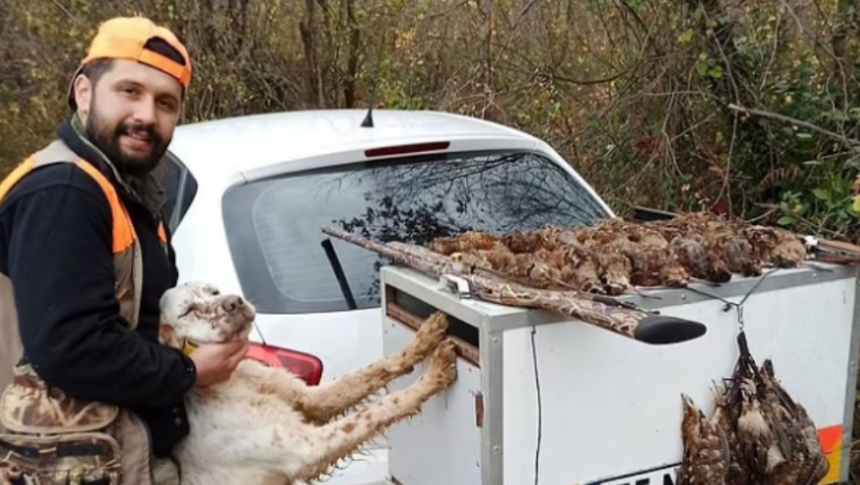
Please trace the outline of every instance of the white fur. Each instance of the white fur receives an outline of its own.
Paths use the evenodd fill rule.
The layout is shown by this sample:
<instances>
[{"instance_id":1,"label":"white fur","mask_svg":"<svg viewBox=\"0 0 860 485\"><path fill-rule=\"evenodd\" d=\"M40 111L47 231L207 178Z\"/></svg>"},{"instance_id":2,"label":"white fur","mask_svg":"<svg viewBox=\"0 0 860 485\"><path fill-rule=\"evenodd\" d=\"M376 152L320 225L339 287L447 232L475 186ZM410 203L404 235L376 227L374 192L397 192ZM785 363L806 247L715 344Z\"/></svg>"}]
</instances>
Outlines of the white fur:
<instances>
[{"instance_id":1,"label":"white fur","mask_svg":"<svg viewBox=\"0 0 860 485\"><path fill-rule=\"evenodd\" d=\"M182 472L182 485L286 485L319 478L341 460L346 459L394 423L419 413L423 403L449 386L456 378L456 357L453 344L445 339L447 321L444 314L436 313L425 322L408 348L373 364L365 369L321 386L308 386L293 374L249 360L243 361L228 381L205 388L195 387L186 397L191 433L174 451ZM220 295L215 287L201 283L188 283L169 290L161 300L162 322L160 338L164 344L181 349L186 341L195 344L227 341L248 336L256 313L253 306L234 295ZM425 374L412 386L384 397L358 411L349 411L396 378L411 372L414 365L433 355Z\"/></svg>"}]
</instances>

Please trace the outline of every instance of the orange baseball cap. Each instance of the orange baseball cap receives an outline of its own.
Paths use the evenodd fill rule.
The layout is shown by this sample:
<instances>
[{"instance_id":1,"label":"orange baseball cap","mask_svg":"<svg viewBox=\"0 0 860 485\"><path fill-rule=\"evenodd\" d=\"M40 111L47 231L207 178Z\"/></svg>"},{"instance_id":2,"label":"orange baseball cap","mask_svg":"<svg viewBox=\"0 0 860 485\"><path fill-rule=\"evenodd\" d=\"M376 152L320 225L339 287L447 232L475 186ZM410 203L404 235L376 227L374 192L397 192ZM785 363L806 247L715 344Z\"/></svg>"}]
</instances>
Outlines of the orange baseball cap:
<instances>
[{"instance_id":1,"label":"orange baseball cap","mask_svg":"<svg viewBox=\"0 0 860 485\"><path fill-rule=\"evenodd\" d=\"M187 92L192 76L192 64L186 48L170 30L165 27L157 25L147 18L139 16L134 17L116 17L102 23L91 43L87 54L72 77L69 93L70 106L75 110L76 104L74 97L74 81L86 65L95 60L102 59L121 59L137 61L160 70L175 78ZM181 54L185 64L179 63L149 48L148 44L155 39L162 41Z\"/></svg>"}]
</instances>

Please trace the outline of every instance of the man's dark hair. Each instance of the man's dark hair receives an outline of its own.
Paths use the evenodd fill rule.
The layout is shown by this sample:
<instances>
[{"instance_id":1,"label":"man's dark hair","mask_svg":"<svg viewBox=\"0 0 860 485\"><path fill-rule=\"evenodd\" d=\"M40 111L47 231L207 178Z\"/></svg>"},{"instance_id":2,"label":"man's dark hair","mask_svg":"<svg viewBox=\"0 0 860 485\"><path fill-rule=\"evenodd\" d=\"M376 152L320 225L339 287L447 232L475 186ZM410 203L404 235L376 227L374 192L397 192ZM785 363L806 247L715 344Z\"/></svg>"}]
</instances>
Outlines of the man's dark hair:
<instances>
[{"instance_id":1,"label":"man's dark hair","mask_svg":"<svg viewBox=\"0 0 860 485\"><path fill-rule=\"evenodd\" d=\"M112 69L114 60L110 59L97 59L83 68L81 73L89 79L93 86L97 84L101 77Z\"/></svg>"},{"instance_id":2,"label":"man's dark hair","mask_svg":"<svg viewBox=\"0 0 860 485\"><path fill-rule=\"evenodd\" d=\"M183 66L187 65L186 64L184 57L175 49L162 39L158 38L152 38L144 46L144 48L162 55ZM113 63L113 59L98 59L85 67L82 72L91 82L94 87L103 75L111 70Z\"/></svg>"}]
</instances>

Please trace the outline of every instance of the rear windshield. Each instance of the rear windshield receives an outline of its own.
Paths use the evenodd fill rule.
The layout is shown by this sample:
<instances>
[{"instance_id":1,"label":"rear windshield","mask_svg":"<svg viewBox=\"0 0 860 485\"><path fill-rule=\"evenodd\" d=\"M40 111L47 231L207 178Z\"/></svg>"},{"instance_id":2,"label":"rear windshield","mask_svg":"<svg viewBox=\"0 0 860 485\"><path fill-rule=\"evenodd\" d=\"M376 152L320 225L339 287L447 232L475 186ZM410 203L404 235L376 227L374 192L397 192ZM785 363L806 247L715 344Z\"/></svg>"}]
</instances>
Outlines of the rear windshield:
<instances>
[{"instance_id":1,"label":"rear windshield","mask_svg":"<svg viewBox=\"0 0 860 485\"><path fill-rule=\"evenodd\" d=\"M234 187L225 194L223 209L229 243L245 295L263 313L297 314L342 311L350 309L321 242L329 237L320 231L320 226L332 223L379 241L401 241L424 245L436 237L453 236L469 230L499 233L532 230L546 225L569 226L591 224L608 216L594 198L567 173L541 154L519 151L459 153L405 158L389 161L343 165L331 169L306 171ZM332 242L358 309L377 308L380 304L378 273L382 260L374 253L332 237Z\"/></svg>"}]
</instances>

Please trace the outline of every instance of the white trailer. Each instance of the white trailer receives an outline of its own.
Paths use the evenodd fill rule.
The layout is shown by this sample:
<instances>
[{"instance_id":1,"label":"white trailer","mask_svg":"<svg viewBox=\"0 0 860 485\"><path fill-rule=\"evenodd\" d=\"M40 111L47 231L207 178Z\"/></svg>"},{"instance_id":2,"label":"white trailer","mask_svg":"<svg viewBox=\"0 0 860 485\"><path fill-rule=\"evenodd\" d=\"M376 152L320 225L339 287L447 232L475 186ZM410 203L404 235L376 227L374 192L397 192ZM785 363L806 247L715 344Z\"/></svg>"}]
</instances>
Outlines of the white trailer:
<instances>
[{"instance_id":1,"label":"white trailer","mask_svg":"<svg viewBox=\"0 0 860 485\"><path fill-rule=\"evenodd\" d=\"M766 358L772 358L777 378L792 396L803 405L816 425L831 468L823 484L847 481L858 358L858 266L816 265L780 270L755 278L738 277L718 287L698 283L686 289L644 291L650 297L622 297L643 307L707 325L704 337L670 345L651 345L545 311L503 306L476 299L466 299L439 288L437 280L406 267L382 267L384 352L388 355L403 349L413 337L417 324L438 309L450 316L450 334L458 340L459 378L449 390L427 403L418 417L399 424L388 433L390 480L399 485L672 485L683 451L680 430L682 415L681 393L687 393L709 416L713 411L712 384L732 375L738 354L739 314L742 318L752 354L759 364ZM424 369L420 369L389 387L391 391L408 386Z\"/></svg>"}]
</instances>

